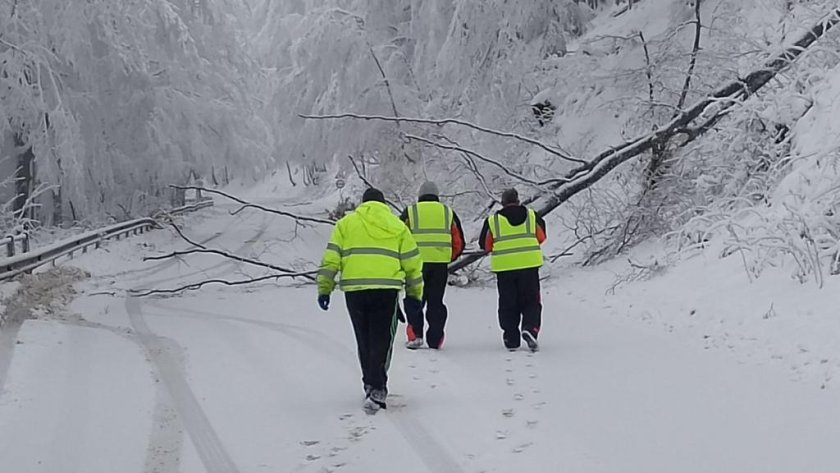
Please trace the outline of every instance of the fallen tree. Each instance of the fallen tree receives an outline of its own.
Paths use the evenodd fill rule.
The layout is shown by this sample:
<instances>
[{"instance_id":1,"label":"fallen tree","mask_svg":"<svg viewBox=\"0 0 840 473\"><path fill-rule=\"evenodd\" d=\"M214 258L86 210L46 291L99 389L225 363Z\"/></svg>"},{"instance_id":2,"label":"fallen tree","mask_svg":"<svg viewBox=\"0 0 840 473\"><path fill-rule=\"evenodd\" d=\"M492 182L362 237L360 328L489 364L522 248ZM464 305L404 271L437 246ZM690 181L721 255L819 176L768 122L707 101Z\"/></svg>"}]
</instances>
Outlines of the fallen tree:
<instances>
[{"instance_id":1,"label":"fallen tree","mask_svg":"<svg viewBox=\"0 0 840 473\"><path fill-rule=\"evenodd\" d=\"M546 215L577 194L597 182L621 164L638 157L656 147L665 147L674 139L681 136L685 139L681 146L693 141L711 129L727 115L735 105L750 98L778 74L788 67L819 39L840 22L840 8L836 8L806 32L792 45L763 64L761 68L750 73L746 76L730 82L683 112L679 113L673 120L650 133L621 145L604 151L591 160L565 174L562 181L548 186L551 192L547 195L543 194L527 199L525 203L533 205L540 216ZM449 266L451 272L455 272L483 258L486 254L479 253L466 256Z\"/></svg>"}]
</instances>

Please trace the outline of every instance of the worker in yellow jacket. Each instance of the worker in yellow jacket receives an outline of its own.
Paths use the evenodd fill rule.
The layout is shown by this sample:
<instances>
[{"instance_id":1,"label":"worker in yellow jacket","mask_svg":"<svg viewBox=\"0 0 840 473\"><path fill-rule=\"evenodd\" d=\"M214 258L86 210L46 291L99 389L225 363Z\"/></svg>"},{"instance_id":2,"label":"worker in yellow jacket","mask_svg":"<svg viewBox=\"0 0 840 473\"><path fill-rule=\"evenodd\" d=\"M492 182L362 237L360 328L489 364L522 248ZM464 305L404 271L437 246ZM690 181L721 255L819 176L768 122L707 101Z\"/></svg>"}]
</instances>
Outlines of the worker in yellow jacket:
<instances>
[{"instance_id":1,"label":"worker in yellow jacket","mask_svg":"<svg viewBox=\"0 0 840 473\"><path fill-rule=\"evenodd\" d=\"M413 316L422 310L423 287L422 262L415 240L406 226L385 204L382 192L371 187L363 193L362 204L353 212L338 221L326 249L317 279L319 307L328 310L331 294L336 285L335 278L340 273L339 288L345 292L345 300L355 334L365 393L364 408L369 414L386 407L387 387L387 376L397 324L398 293L404 289L406 293L404 303L406 310Z\"/></svg>"},{"instance_id":2,"label":"worker in yellow jacket","mask_svg":"<svg viewBox=\"0 0 840 473\"><path fill-rule=\"evenodd\" d=\"M543 263L543 255L541 246L546 239L546 223L533 209L527 208L520 203L518 193L514 188L503 191L501 200L503 208L486 219L480 234L479 243L481 249L491 254L491 270L496 274L498 293L498 313L499 323L503 333L503 343L511 352L520 348L520 338L525 341L530 351L535 352L539 349L537 338L541 327L542 311L539 270Z\"/></svg>"}]
</instances>

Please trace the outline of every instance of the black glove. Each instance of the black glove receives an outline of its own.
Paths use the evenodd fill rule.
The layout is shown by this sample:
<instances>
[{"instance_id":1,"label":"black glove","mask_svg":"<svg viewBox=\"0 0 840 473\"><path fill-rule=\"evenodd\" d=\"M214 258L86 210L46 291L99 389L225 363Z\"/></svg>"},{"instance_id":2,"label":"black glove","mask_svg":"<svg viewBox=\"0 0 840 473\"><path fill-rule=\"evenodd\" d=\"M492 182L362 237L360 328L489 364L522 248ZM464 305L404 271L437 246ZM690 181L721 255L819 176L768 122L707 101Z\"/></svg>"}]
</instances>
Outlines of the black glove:
<instances>
[{"instance_id":1,"label":"black glove","mask_svg":"<svg viewBox=\"0 0 840 473\"><path fill-rule=\"evenodd\" d=\"M423 302L419 300L412 297L406 297L403 301L404 308L406 315L410 317L413 316L422 317Z\"/></svg>"},{"instance_id":2,"label":"black glove","mask_svg":"<svg viewBox=\"0 0 840 473\"><path fill-rule=\"evenodd\" d=\"M318 304L321 309L325 311L328 310L330 301L330 296L328 295L319 295L318 298Z\"/></svg>"}]
</instances>

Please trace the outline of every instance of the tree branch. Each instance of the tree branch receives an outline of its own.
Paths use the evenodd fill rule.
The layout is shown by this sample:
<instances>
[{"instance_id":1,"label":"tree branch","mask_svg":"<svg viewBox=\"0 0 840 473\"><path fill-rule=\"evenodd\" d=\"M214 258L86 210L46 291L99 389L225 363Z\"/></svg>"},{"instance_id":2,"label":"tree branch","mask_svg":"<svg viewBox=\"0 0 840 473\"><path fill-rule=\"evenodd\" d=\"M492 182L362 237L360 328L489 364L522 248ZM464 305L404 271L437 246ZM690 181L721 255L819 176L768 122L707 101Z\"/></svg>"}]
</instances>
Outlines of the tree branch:
<instances>
[{"instance_id":1,"label":"tree branch","mask_svg":"<svg viewBox=\"0 0 840 473\"><path fill-rule=\"evenodd\" d=\"M142 261L151 261L160 260L195 254L214 254L238 261L240 262L273 270L288 274L295 274L299 272L293 270L247 258L220 250L202 247L201 248L178 251L174 251L165 255L149 256L144 257ZM314 282L315 278L311 276L301 276Z\"/></svg>"},{"instance_id":2,"label":"tree branch","mask_svg":"<svg viewBox=\"0 0 840 473\"><path fill-rule=\"evenodd\" d=\"M699 53L702 28L700 6L700 1L695 1L695 33L689 66L677 105L676 106L677 110L681 110L685 104L689 91L694 70L696 66L697 57ZM674 115L675 118L680 112L676 111Z\"/></svg>"},{"instance_id":3,"label":"tree branch","mask_svg":"<svg viewBox=\"0 0 840 473\"><path fill-rule=\"evenodd\" d=\"M340 113L342 114L324 115L315 115L299 114L300 118L325 120L332 119L356 119L414 123L431 124L441 126L448 124L453 124L468 127L482 132L499 136L511 138L536 146L548 152L565 160L585 165L585 161L571 156L567 153L537 140L515 133L496 130L477 125L463 120L450 118L442 119L431 119L400 117L391 117L379 115L367 115L351 113Z\"/></svg>"},{"instance_id":4,"label":"tree branch","mask_svg":"<svg viewBox=\"0 0 840 473\"><path fill-rule=\"evenodd\" d=\"M251 284L273 279L276 280L282 278L294 278L298 277L311 276L318 271L309 271L309 272L277 274L242 280L231 281L219 279L210 279L170 289L160 289L138 290L131 289L127 291L136 297L144 297L152 295L175 294L189 290L197 290L208 284L222 284L228 286L235 286Z\"/></svg>"},{"instance_id":5,"label":"tree branch","mask_svg":"<svg viewBox=\"0 0 840 473\"><path fill-rule=\"evenodd\" d=\"M199 190L203 192L220 195L244 206L233 213L237 213L246 208L255 208L266 212L283 216L295 219L298 223L305 222L334 225L332 221L315 217L302 216L279 210L266 207L261 205L248 202L237 197L219 190L211 189L199 186L186 186L170 185L172 188L184 190Z\"/></svg>"},{"instance_id":6,"label":"tree branch","mask_svg":"<svg viewBox=\"0 0 840 473\"><path fill-rule=\"evenodd\" d=\"M370 53L382 77L388 93L393 111L394 117L399 117L399 115L392 92L389 80L386 75L384 70L378 58L374 52L372 46L368 43ZM397 128L399 128L399 122L397 122Z\"/></svg>"},{"instance_id":7,"label":"tree branch","mask_svg":"<svg viewBox=\"0 0 840 473\"><path fill-rule=\"evenodd\" d=\"M355 171L357 175L363 182L366 185L370 188L378 188L371 183L363 174L359 168L353 156L348 154L348 158L353 166ZM403 210L391 201L385 197L385 202L394 209L399 212Z\"/></svg>"},{"instance_id":8,"label":"tree branch","mask_svg":"<svg viewBox=\"0 0 840 473\"><path fill-rule=\"evenodd\" d=\"M544 181L535 181L510 170L509 168L495 160L486 157L477 152L460 146L456 144L446 144L433 141L416 135L408 134L404 134L405 138L421 142L442 149L460 152L476 158L482 161L493 165L501 170L506 174L519 180L537 187L541 187L549 184L566 182L564 178L549 179Z\"/></svg>"}]
</instances>

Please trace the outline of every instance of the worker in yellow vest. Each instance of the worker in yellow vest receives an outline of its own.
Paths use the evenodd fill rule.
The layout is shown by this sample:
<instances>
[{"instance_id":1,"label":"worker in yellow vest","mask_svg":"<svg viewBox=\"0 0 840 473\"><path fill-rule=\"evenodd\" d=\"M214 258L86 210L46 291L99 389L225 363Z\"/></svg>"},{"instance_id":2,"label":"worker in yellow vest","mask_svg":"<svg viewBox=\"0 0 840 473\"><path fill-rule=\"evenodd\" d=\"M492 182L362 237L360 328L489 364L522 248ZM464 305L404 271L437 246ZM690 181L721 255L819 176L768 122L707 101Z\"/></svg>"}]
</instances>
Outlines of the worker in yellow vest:
<instances>
[{"instance_id":1,"label":"worker in yellow vest","mask_svg":"<svg viewBox=\"0 0 840 473\"><path fill-rule=\"evenodd\" d=\"M423 262L424 294L425 319L428 323L425 340L430 348L439 349L443 347L444 339L444 330L448 312L443 300L448 280L448 264L460 256L464 248L464 237L459 218L450 207L440 202L438 186L432 182L425 182L420 186L418 202L404 210L400 218L407 224L417 243ZM412 313L406 309L408 322L406 328L407 337L406 348L417 349L424 345L424 315L422 311Z\"/></svg>"},{"instance_id":2,"label":"worker in yellow vest","mask_svg":"<svg viewBox=\"0 0 840 473\"><path fill-rule=\"evenodd\" d=\"M543 254L540 246L546 239L545 222L535 211L520 204L516 189L508 189L501 194L503 208L486 220L481 231L479 242L480 247L491 254L491 269L497 276L499 324L503 332L503 343L511 352L520 348L520 336L533 353L539 349L537 338L540 330L542 305L540 292L539 269L543 263Z\"/></svg>"},{"instance_id":3,"label":"worker in yellow vest","mask_svg":"<svg viewBox=\"0 0 840 473\"><path fill-rule=\"evenodd\" d=\"M365 394L364 408L369 415L386 406L387 388L387 376L397 324L398 293L404 289L406 293L405 304L407 311L413 315L421 310L423 293L422 261L416 244L410 232L384 202L382 191L371 188L364 192L362 204L354 211L337 222L325 252L317 278L319 307L324 310L329 309L330 295L336 285L335 278L340 272L339 288L345 292L345 300L355 334Z\"/></svg>"}]
</instances>

